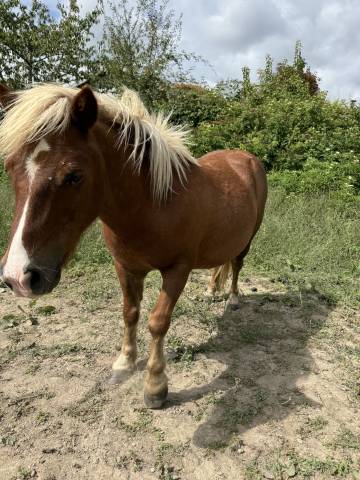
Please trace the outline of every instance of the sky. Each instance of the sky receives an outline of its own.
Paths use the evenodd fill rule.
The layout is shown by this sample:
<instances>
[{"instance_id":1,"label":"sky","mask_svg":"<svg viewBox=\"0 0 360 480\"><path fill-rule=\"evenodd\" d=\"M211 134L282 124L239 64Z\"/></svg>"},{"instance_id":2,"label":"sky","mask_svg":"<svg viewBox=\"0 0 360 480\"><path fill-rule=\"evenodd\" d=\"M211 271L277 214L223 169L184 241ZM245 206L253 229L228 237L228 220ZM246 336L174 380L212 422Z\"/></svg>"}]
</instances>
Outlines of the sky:
<instances>
[{"instance_id":1,"label":"sky","mask_svg":"<svg viewBox=\"0 0 360 480\"><path fill-rule=\"evenodd\" d=\"M183 16L183 25L182 48L200 55L210 62L211 68L198 64L193 73L196 79L203 79L211 84L227 78L241 78L241 70L244 65L250 67L254 79L259 68L263 67L266 54L270 54L276 63L286 58L292 62L295 42L301 40L303 55L312 71L316 72L321 80L321 88L327 90L330 98L360 99L360 0L169 0L170 7ZM91 8L96 0L80 0L85 9ZM46 0L52 6L58 2L54 0Z\"/></svg>"}]
</instances>

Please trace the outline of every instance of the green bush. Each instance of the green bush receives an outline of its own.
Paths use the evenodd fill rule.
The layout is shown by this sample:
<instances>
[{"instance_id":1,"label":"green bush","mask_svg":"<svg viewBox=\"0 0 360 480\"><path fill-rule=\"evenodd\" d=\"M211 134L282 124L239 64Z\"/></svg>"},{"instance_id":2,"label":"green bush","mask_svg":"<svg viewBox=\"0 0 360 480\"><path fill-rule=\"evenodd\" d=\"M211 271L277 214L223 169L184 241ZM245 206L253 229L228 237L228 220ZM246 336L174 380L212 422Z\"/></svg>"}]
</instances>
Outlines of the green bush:
<instances>
[{"instance_id":1,"label":"green bush","mask_svg":"<svg viewBox=\"0 0 360 480\"><path fill-rule=\"evenodd\" d=\"M281 63L274 73L269 57L264 70L260 71L258 83L252 85L248 69L243 69L243 81L238 89L233 89L233 95L228 95L220 111L210 119L202 121L193 132L193 152L198 157L208 152L220 149L244 149L254 154L262 160L274 184L282 187L288 192L323 192L337 190L348 195L360 193L360 108L355 102L333 101L328 100L324 92L319 91L316 76L310 72L301 56L301 52L297 49L294 64ZM218 93L225 90L223 84L220 89L213 89Z\"/></svg>"},{"instance_id":2,"label":"green bush","mask_svg":"<svg viewBox=\"0 0 360 480\"><path fill-rule=\"evenodd\" d=\"M171 119L174 124L186 125L192 128L197 127L200 123L211 120L215 120L222 112L226 104L225 98L215 89L210 89L200 85L192 84L175 84L168 92L166 102L157 103L156 108L167 111L171 111Z\"/></svg>"},{"instance_id":3,"label":"green bush","mask_svg":"<svg viewBox=\"0 0 360 480\"><path fill-rule=\"evenodd\" d=\"M223 113L223 117L211 122L202 122L193 134L194 154L198 156L217 149L238 148L250 151L262 159L268 171L275 170L302 170L318 162L324 162L323 171L333 172L338 176L343 174L352 175L359 175L358 166L360 155L360 135L359 108L350 106L343 102L330 102L320 94L301 101L297 98L289 99L281 99L264 98L262 104L257 104L253 98L229 104ZM360 181L354 179L356 186Z\"/></svg>"},{"instance_id":4,"label":"green bush","mask_svg":"<svg viewBox=\"0 0 360 480\"><path fill-rule=\"evenodd\" d=\"M338 192L344 195L356 195L360 194L360 162L355 158L350 161L337 162L313 160L308 160L304 166L303 170L294 170L272 171L268 176L270 185L282 188L287 194L292 193L308 193L313 194L323 192Z\"/></svg>"}]
</instances>

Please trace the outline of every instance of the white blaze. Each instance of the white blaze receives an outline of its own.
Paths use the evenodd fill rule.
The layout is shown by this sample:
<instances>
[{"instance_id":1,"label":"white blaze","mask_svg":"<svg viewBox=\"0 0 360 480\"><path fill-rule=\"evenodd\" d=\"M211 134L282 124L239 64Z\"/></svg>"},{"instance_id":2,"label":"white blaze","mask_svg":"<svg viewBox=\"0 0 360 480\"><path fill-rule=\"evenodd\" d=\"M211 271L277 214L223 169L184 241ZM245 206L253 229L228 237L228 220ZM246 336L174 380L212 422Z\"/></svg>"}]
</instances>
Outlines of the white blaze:
<instances>
[{"instance_id":1,"label":"white blaze","mask_svg":"<svg viewBox=\"0 0 360 480\"><path fill-rule=\"evenodd\" d=\"M18 226L12 240L7 259L3 272L3 277L16 281L18 285L19 285L24 274L24 271L30 263L30 260L22 240L24 228L26 224L26 220L28 209L31 186L37 171L39 167L36 161L37 156L42 152L51 150L48 144L44 139L38 143L33 152L27 157L25 165L26 171L29 177L29 196L26 201L23 210Z\"/></svg>"},{"instance_id":2,"label":"white blaze","mask_svg":"<svg viewBox=\"0 0 360 480\"><path fill-rule=\"evenodd\" d=\"M20 278L23 273L25 268L29 265L30 261L27 253L23 245L22 241L22 237L25 224L28 207L28 199L24 206L24 208L17 229L13 237L9 252L3 273L5 278L9 277L19 282Z\"/></svg>"}]
</instances>

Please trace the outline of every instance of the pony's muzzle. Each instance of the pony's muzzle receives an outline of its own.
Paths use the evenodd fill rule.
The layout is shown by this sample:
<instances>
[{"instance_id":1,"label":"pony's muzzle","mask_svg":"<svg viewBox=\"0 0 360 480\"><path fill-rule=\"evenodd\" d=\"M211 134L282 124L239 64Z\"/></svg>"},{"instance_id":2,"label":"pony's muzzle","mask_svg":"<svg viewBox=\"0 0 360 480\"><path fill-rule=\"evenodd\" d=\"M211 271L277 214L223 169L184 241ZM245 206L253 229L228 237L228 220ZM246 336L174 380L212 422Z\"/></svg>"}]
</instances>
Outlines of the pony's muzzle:
<instances>
[{"instance_id":1,"label":"pony's muzzle","mask_svg":"<svg viewBox=\"0 0 360 480\"><path fill-rule=\"evenodd\" d=\"M56 287L59 282L61 274L60 269L51 269L51 273L45 273L42 269L33 267L31 264L25 268L18 278L5 275L2 279L6 286L10 288L14 293L15 295L25 297L37 297L49 293Z\"/></svg>"},{"instance_id":2,"label":"pony's muzzle","mask_svg":"<svg viewBox=\"0 0 360 480\"><path fill-rule=\"evenodd\" d=\"M35 295L40 295L44 292L46 284L45 277L39 269L28 267L24 271L21 280L21 286L25 291L29 291Z\"/></svg>"},{"instance_id":3,"label":"pony's muzzle","mask_svg":"<svg viewBox=\"0 0 360 480\"><path fill-rule=\"evenodd\" d=\"M51 292L58 284L60 280L61 274L61 268L50 269L46 269L36 268L30 264L26 269L23 277L27 284L27 290L31 292L32 295L37 296L43 295Z\"/></svg>"}]
</instances>

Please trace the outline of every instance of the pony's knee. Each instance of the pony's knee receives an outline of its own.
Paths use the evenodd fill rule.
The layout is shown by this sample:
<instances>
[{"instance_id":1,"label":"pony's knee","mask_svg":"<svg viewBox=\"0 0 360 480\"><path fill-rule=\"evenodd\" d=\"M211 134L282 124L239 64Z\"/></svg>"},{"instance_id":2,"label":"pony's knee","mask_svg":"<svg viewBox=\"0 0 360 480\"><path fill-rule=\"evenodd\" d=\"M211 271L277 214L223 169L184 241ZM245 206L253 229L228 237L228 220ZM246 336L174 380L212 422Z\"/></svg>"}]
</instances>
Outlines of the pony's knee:
<instances>
[{"instance_id":1,"label":"pony's knee","mask_svg":"<svg viewBox=\"0 0 360 480\"><path fill-rule=\"evenodd\" d=\"M153 338L160 337L164 337L166 334L168 330L170 323L171 318L169 315L165 314L158 313L154 313L150 316L148 328Z\"/></svg>"},{"instance_id":2,"label":"pony's knee","mask_svg":"<svg viewBox=\"0 0 360 480\"><path fill-rule=\"evenodd\" d=\"M138 306L131 306L127 307L124 307L124 313L123 311L124 319L125 323L130 326L134 325L138 322L140 314L140 307Z\"/></svg>"}]
</instances>

